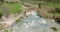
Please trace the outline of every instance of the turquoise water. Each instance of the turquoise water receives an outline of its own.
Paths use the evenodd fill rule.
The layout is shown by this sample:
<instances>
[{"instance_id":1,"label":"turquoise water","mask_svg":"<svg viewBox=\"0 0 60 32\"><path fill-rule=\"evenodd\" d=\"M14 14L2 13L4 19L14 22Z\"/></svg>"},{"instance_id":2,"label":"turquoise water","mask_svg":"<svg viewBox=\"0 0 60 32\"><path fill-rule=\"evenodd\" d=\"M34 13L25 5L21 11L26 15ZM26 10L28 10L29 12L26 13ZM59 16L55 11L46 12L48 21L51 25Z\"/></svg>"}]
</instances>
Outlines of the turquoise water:
<instances>
[{"instance_id":1,"label":"turquoise water","mask_svg":"<svg viewBox=\"0 0 60 32\"><path fill-rule=\"evenodd\" d=\"M10 32L55 32L51 29L49 28L51 27L57 27L58 31L56 32L60 32L59 29L60 31L60 26L55 22L53 21L55 20L49 19L45 19L41 17L37 16L36 12L35 15L30 15L21 19L21 22L17 23L18 24L15 23L10 27L5 30L8 30ZM11 31L11 29L12 29L12 30ZM4 30L3 29L3 31L4 31Z\"/></svg>"}]
</instances>

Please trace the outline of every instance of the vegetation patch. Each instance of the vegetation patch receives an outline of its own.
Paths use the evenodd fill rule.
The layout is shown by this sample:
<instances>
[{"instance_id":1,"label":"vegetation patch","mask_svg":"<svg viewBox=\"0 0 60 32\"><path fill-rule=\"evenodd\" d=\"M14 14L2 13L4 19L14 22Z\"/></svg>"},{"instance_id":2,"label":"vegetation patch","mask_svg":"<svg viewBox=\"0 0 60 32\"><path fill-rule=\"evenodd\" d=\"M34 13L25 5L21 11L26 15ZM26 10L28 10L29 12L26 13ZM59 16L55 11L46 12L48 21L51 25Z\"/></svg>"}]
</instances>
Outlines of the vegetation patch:
<instances>
[{"instance_id":1,"label":"vegetation patch","mask_svg":"<svg viewBox=\"0 0 60 32\"><path fill-rule=\"evenodd\" d=\"M0 7L0 12L2 12L4 14L9 14L18 13L22 11L22 8L21 3L6 3L1 6Z\"/></svg>"},{"instance_id":2,"label":"vegetation patch","mask_svg":"<svg viewBox=\"0 0 60 32\"><path fill-rule=\"evenodd\" d=\"M3 32L10 32L8 30L4 30Z\"/></svg>"},{"instance_id":3,"label":"vegetation patch","mask_svg":"<svg viewBox=\"0 0 60 32\"><path fill-rule=\"evenodd\" d=\"M9 8L9 12L12 13L19 13L22 9L21 10L22 7L20 3L6 3L6 4Z\"/></svg>"},{"instance_id":4,"label":"vegetation patch","mask_svg":"<svg viewBox=\"0 0 60 32\"><path fill-rule=\"evenodd\" d=\"M8 31L8 29L4 29L4 31L2 32L12 32L13 30L13 28L9 29Z\"/></svg>"},{"instance_id":5,"label":"vegetation patch","mask_svg":"<svg viewBox=\"0 0 60 32\"><path fill-rule=\"evenodd\" d=\"M59 30L55 27L51 27L51 28L53 31L57 31Z\"/></svg>"},{"instance_id":6,"label":"vegetation patch","mask_svg":"<svg viewBox=\"0 0 60 32\"><path fill-rule=\"evenodd\" d=\"M17 22L15 23L18 23L22 21L19 19L15 21Z\"/></svg>"},{"instance_id":7,"label":"vegetation patch","mask_svg":"<svg viewBox=\"0 0 60 32\"><path fill-rule=\"evenodd\" d=\"M60 8L60 1L58 0L21 0L19 1L25 2L29 2L30 3L39 5L40 2L41 6L49 6L55 8ZM57 2L58 2L58 3L57 4Z\"/></svg>"},{"instance_id":8,"label":"vegetation patch","mask_svg":"<svg viewBox=\"0 0 60 32\"><path fill-rule=\"evenodd\" d=\"M58 3L51 3L53 2L49 3L51 2L46 3L48 2L44 2L42 3L41 1L41 5L46 6L47 6L55 8L60 8L60 3L56 4Z\"/></svg>"},{"instance_id":9,"label":"vegetation patch","mask_svg":"<svg viewBox=\"0 0 60 32\"><path fill-rule=\"evenodd\" d=\"M51 14L55 15L59 15L60 13L56 12L48 12Z\"/></svg>"}]
</instances>

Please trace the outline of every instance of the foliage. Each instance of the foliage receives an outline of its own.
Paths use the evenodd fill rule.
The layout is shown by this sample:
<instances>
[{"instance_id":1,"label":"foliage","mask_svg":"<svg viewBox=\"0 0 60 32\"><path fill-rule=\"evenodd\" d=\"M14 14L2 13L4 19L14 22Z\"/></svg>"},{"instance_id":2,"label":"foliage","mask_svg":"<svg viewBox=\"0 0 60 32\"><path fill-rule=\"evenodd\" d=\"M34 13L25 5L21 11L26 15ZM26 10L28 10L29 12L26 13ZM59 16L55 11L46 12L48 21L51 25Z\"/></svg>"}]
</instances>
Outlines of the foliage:
<instances>
[{"instance_id":1,"label":"foliage","mask_svg":"<svg viewBox=\"0 0 60 32\"><path fill-rule=\"evenodd\" d=\"M60 0L19 0L22 2L27 2L35 4L39 4L40 2L41 6L49 6L55 8L57 7L60 8Z\"/></svg>"},{"instance_id":2,"label":"foliage","mask_svg":"<svg viewBox=\"0 0 60 32\"><path fill-rule=\"evenodd\" d=\"M15 23L18 23L22 21L19 19L15 21L17 22Z\"/></svg>"},{"instance_id":3,"label":"foliage","mask_svg":"<svg viewBox=\"0 0 60 32\"><path fill-rule=\"evenodd\" d=\"M9 12L12 13L16 13L20 12L22 7L20 3L6 3L9 8L10 8Z\"/></svg>"},{"instance_id":4,"label":"foliage","mask_svg":"<svg viewBox=\"0 0 60 32\"><path fill-rule=\"evenodd\" d=\"M40 4L44 6L49 6L55 8L60 8L60 2L59 4L55 3L50 3L44 2Z\"/></svg>"},{"instance_id":5,"label":"foliage","mask_svg":"<svg viewBox=\"0 0 60 32\"><path fill-rule=\"evenodd\" d=\"M17 21L16 19L16 23L21 21L19 20L19 18Z\"/></svg>"},{"instance_id":6,"label":"foliage","mask_svg":"<svg viewBox=\"0 0 60 32\"><path fill-rule=\"evenodd\" d=\"M53 31L57 31L59 30L55 27L51 27L51 29L55 30Z\"/></svg>"},{"instance_id":7,"label":"foliage","mask_svg":"<svg viewBox=\"0 0 60 32\"><path fill-rule=\"evenodd\" d=\"M3 32L10 32L8 30L4 30Z\"/></svg>"},{"instance_id":8,"label":"foliage","mask_svg":"<svg viewBox=\"0 0 60 32\"><path fill-rule=\"evenodd\" d=\"M8 30L6 29L5 28L3 32L12 32L13 30L13 28L12 28Z\"/></svg>"}]
</instances>

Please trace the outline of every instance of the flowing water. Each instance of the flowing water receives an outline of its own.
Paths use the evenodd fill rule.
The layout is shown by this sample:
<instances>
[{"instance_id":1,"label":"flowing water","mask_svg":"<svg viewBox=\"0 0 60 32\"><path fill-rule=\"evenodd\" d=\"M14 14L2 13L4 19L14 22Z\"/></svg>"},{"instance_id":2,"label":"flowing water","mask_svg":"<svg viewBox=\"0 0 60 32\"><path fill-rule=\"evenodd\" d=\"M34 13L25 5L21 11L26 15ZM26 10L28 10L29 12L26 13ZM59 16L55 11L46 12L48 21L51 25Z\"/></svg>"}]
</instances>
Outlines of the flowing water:
<instances>
[{"instance_id":1,"label":"flowing water","mask_svg":"<svg viewBox=\"0 0 60 32\"><path fill-rule=\"evenodd\" d=\"M36 15L38 14L33 12L30 16L29 14L28 16L21 19L21 22L15 23L10 27L4 30L0 31L0 32L5 31L7 32L8 29L8 32L60 32L59 29L60 31L60 26L55 22L53 21L55 20L49 19L45 19ZM55 31L49 27L58 27L56 28L59 30Z\"/></svg>"}]
</instances>

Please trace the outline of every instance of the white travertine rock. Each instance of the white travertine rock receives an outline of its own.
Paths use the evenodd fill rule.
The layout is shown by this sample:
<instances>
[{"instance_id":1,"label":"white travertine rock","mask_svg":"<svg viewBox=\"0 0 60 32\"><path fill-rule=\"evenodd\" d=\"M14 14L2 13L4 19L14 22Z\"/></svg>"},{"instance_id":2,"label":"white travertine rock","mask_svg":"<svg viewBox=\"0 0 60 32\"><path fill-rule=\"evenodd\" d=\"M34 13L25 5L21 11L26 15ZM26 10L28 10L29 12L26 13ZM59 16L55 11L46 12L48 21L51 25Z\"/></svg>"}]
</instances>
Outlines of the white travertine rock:
<instances>
[{"instance_id":1,"label":"white travertine rock","mask_svg":"<svg viewBox=\"0 0 60 32\"><path fill-rule=\"evenodd\" d=\"M21 14L13 14L11 15L7 18L3 16L3 21L0 22L1 25L0 26L3 28L2 29L10 26L14 23L17 21L15 20L17 20L24 15ZM15 17L14 18L14 16L15 16ZM3 26L4 27L2 27L2 26Z\"/></svg>"}]
</instances>

